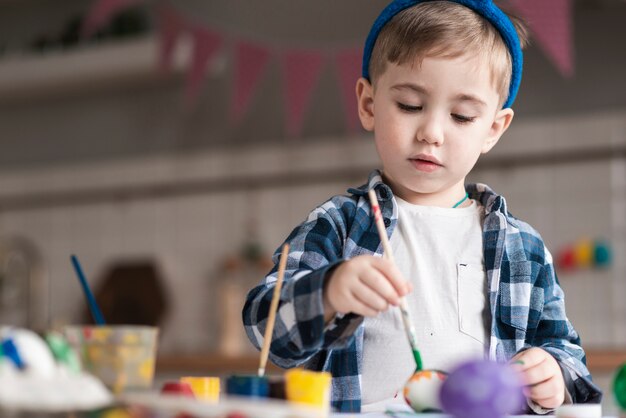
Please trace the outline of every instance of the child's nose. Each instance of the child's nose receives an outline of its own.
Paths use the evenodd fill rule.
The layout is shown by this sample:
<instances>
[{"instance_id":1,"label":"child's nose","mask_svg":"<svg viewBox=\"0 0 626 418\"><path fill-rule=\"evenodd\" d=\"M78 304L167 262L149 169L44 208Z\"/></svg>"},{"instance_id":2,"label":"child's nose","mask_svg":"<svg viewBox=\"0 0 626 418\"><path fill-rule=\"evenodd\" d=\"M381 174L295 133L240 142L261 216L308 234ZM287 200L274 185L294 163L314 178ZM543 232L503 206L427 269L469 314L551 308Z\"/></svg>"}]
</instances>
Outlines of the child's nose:
<instances>
[{"instance_id":1,"label":"child's nose","mask_svg":"<svg viewBox=\"0 0 626 418\"><path fill-rule=\"evenodd\" d=\"M435 115L425 115L422 121L422 123L417 133L417 141L424 141L430 144L439 145L443 144L443 122Z\"/></svg>"}]
</instances>

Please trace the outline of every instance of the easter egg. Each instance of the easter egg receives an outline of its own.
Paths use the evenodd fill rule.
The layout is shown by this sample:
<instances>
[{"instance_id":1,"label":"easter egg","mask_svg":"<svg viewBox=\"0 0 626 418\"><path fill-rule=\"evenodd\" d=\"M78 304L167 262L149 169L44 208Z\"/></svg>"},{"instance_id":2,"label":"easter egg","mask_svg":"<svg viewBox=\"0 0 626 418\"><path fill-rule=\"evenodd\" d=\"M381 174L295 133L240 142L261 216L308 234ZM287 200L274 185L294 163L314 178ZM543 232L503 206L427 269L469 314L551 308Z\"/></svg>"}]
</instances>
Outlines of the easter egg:
<instances>
[{"instance_id":1,"label":"easter egg","mask_svg":"<svg viewBox=\"0 0 626 418\"><path fill-rule=\"evenodd\" d=\"M523 386L519 376L509 365L483 360L464 362L453 370L441 387L440 400L443 410L457 418L500 418L520 411L524 403L524 397L522 391Z\"/></svg>"},{"instance_id":2,"label":"easter egg","mask_svg":"<svg viewBox=\"0 0 626 418\"><path fill-rule=\"evenodd\" d=\"M404 398L411 408L417 412L440 411L441 407L439 401L439 392L441 387L447 376L445 372L434 370L422 370L414 373L407 382L404 387Z\"/></svg>"},{"instance_id":3,"label":"easter egg","mask_svg":"<svg viewBox=\"0 0 626 418\"><path fill-rule=\"evenodd\" d=\"M594 256L594 264L598 267L604 267L602 268L610 267L611 263L611 252L610 247L608 243L603 241L598 241L595 243Z\"/></svg>"},{"instance_id":4,"label":"easter egg","mask_svg":"<svg viewBox=\"0 0 626 418\"><path fill-rule=\"evenodd\" d=\"M626 411L626 362L618 372L613 382L613 389L616 400L620 407L622 411Z\"/></svg>"},{"instance_id":5,"label":"easter egg","mask_svg":"<svg viewBox=\"0 0 626 418\"><path fill-rule=\"evenodd\" d=\"M574 254L577 266L580 267L586 268L591 266L593 261L594 255L594 246L592 241L588 239L580 239L574 247Z\"/></svg>"},{"instance_id":6,"label":"easter egg","mask_svg":"<svg viewBox=\"0 0 626 418\"><path fill-rule=\"evenodd\" d=\"M47 345L42 338L34 332L26 329L6 327L2 327L0 333L3 345L12 346L19 358L21 364L17 366L27 374L46 378L50 378L55 375L57 368L54 358Z\"/></svg>"}]
</instances>

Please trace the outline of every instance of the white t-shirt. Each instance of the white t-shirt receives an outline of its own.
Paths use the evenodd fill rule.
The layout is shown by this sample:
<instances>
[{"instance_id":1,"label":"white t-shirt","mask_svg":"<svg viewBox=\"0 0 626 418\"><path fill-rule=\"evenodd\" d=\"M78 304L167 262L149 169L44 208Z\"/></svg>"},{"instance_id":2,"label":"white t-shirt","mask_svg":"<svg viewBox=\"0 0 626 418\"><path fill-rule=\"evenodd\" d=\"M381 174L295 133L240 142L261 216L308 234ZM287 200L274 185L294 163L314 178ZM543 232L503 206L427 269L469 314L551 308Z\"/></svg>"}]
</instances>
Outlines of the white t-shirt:
<instances>
[{"instance_id":1,"label":"white t-shirt","mask_svg":"<svg viewBox=\"0 0 626 418\"><path fill-rule=\"evenodd\" d=\"M489 340L490 314L487 296L487 283L483 257L482 225L484 216L484 208L474 200L465 208L446 208L413 205L395 196L399 212L398 225L390 241L396 263L405 278L413 283L414 291L406 297L417 332L417 342L422 358L424 368L448 371L461 361L473 358L485 358L487 345ZM364 412L384 410L385 405L396 401L403 402L402 388L414 371L415 364L397 306L372 318L366 318L362 366L362 406Z\"/></svg>"}]
</instances>

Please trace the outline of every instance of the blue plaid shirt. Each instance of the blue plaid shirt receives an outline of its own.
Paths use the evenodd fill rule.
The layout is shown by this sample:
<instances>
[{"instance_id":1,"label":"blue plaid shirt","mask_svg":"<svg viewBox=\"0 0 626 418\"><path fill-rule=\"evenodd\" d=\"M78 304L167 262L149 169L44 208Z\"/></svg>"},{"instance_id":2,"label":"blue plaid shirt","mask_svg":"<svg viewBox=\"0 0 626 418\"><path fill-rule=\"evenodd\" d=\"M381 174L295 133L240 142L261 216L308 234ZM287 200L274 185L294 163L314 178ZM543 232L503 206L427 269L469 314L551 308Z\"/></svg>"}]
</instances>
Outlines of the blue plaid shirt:
<instances>
[{"instance_id":1,"label":"blue plaid shirt","mask_svg":"<svg viewBox=\"0 0 626 418\"><path fill-rule=\"evenodd\" d=\"M398 220L398 211L391 189L383 182L380 171L370 173L368 184L355 189L349 189L350 196L335 196L312 211L304 222L293 230L286 240L290 248L270 351L270 359L280 367L289 368L298 366L318 371L329 371L332 375L331 404L338 411L361 411L360 378L364 330L363 317L355 314L337 315L329 325L324 322L323 291L325 278L343 261L362 254L382 256L382 249L368 199L368 190L374 188L378 196L388 236L392 236ZM550 254L540 236L533 228L508 213L505 199L481 183L466 186L469 197L480 202L485 209L483 228L484 261L487 274L492 318L489 357L497 361L507 361L520 351L532 347L541 347L556 358L562 370L567 389L574 403L600 403L602 395L598 387L593 384L585 363L585 356L577 333L566 317L563 292L558 283ZM257 348L261 348L278 267L280 247L273 256L275 266L262 283L249 292L243 311L243 320L248 337Z\"/></svg>"}]
</instances>

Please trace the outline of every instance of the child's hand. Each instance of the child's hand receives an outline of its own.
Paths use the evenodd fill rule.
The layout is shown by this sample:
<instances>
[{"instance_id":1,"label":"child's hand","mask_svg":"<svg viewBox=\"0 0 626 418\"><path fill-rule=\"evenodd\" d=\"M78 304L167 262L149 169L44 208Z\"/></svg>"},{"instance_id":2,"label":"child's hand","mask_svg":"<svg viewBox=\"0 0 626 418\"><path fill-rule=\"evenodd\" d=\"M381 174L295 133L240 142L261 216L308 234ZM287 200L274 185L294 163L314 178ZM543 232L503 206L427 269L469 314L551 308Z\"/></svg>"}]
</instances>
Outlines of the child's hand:
<instances>
[{"instance_id":1,"label":"child's hand","mask_svg":"<svg viewBox=\"0 0 626 418\"><path fill-rule=\"evenodd\" d=\"M327 281L324 292L324 303L325 319L329 320L336 313L353 313L365 316L374 316L388 308L390 304L395 306L399 304L400 298L408 293L412 288L411 284L405 280L402 274L392 262L382 258L363 255L349 260L339 265Z\"/></svg>"},{"instance_id":2,"label":"child's hand","mask_svg":"<svg viewBox=\"0 0 626 418\"><path fill-rule=\"evenodd\" d=\"M548 409L553 409L563 405L565 394L565 385L561 370L555 358L543 349L534 347L517 354L511 361L516 369L521 372L523 381L526 386L524 389L525 396L542 407Z\"/></svg>"}]
</instances>

